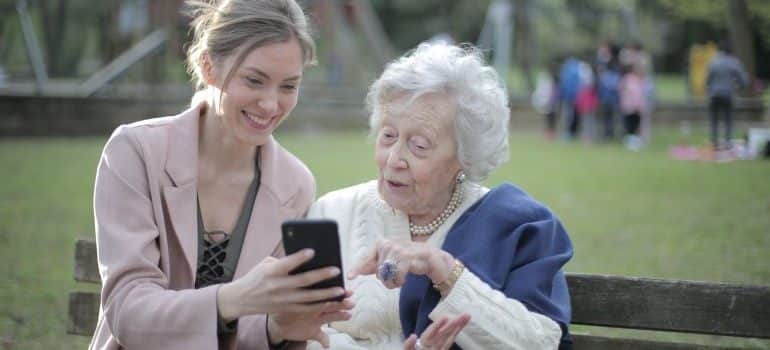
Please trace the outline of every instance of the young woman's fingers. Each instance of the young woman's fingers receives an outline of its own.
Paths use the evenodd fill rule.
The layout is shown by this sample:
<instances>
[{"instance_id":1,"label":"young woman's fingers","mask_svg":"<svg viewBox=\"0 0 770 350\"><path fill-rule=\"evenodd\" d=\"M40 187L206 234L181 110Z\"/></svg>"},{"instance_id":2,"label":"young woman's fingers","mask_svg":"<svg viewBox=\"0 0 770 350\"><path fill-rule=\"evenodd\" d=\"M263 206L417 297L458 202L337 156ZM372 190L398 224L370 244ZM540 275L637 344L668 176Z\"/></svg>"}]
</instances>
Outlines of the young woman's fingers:
<instances>
[{"instance_id":1,"label":"young woman's fingers","mask_svg":"<svg viewBox=\"0 0 770 350\"><path fill-rule=\"evenodd\" d=\"M323 303L303 304L296 303L294 304L290 304L282 305L277 312L296 313L319 313L323 312L324 307L325 307Z\"/></svg>"},{"instance_id":2,"label":"young woman's fingers","mask_svg":"<svg viewBox=\"0 0 770 350\"><path fill-rule=\"evenodd\" d=\"M323 312L334 312L342 310L352 310L355 305L355 302L349 299L345 299L340 302L326 302L322 311Z\"/></svg>"},{"instance_id":3,"label":"young woman's fingers","mask_svg":"<svg viewBox=\"0 0 770 350\"><path fill-rule=\"evenodd\" d=\"M313 249L303 249L299 251L287 256L283 257L272 263L273 267L273 271L278 275L288 275L292 271L313 257L315 253Z\"/></svg>"},{"instance_id":4,"label":"young woman's fingers","mask_svg":"<svg viewBox=\"0 0 770 350\"><path fill-rule=\"evenodd\" d=\"M330 287L332 288L318 289L297 289L286 292L276 298L280 303L310 303L322 301L337 297L344 296L345 294L345 290L339 287Z\"/></svg>"},{"instance_id":5,"label":"young woman's fingers","mask_svg":"<svg viewBox=\"0 0 770 350\"><path fill-rule=\"evenodd\" d=\"M320 315L318 319L318 323L323 324L340 321L345 321L349 320L352 316L350 312L346 311L338 311L330 313L324 313Z\"/></svg>"},{"instance_id":6,"label":"young woman's fingers","mask_svg":"<svg viewBox=\"0 0 770 350\"><path fill-rule=\"evenodd\" d=\"M335 277L341 273L340 269L337 267L331 266L333 267L326 267L287 276L281 279L279 283L281 287L290 288L298 288L307 287L319 282Z\"/></svg>"},{"instance_id":7,"label":"young woman's fingers","mask_svg":"<svg viewBox=\"0 0 770 350\"><path fill-rule=\"evenodd\" d=\"M281 306L281 312L306 313L317 313L315 314L332 313L338 311L345 311L352 310L355 305L355 303L351 300L346 299L341 302L337 302L333 301L329 302L307 303L300 303L286 304Z\"/></svg>"}]
</instances>

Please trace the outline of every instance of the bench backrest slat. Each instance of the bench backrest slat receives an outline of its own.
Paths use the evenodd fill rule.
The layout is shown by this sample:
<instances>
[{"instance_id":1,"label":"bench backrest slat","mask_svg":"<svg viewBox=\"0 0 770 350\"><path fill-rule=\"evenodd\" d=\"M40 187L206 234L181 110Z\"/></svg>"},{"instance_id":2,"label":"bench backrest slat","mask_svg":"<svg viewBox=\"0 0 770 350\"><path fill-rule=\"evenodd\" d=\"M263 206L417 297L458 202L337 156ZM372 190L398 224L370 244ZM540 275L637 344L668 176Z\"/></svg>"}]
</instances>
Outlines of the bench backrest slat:
<instances>
[{"instance_id":1,"label":"bench backrest slat","mask_svg":"<svg viewBox=\"0 0 770 350\"><path fill-rule=\"evenodd\" d=\"M717 283L579 274L567 274L572 303L574 324L710 334L762 338L770 338L770 287L734 285Z\"/></svg>"},{"instance_id":2,"label":"bench backrest slat","mask_svg":"<svg viewBox=\"0 0 770 350\"><path fill-rule=\"evenodd\" d=\"M80 282L97 283L101 283L100 276L98 270L97 253L95 241L90 240L81 239L76 242L75 254L74 277L75 280Z\"/></svg>"},{"instance_id":3,"label":"bench backrest slat","mask_svg":"<svg viewBox=\"0 0 770 350\"><path fill-rule=\"evenodd\" d=\"M99 293L83 292L72 292L69 297L69 310L67 332L71 334L79 335L90 336L94 333L97 322L100 299Z\"/></svg>"},{"instance_id":4,"label":"bench backrest slat","mask_svg":"<svg viewBox=\"0 0 770 350\"><path fill-rule=\"evenodd\" d=\"M616 338L578 334L573 336L574 349L601 350L739 350L741 349L730 347L708 346L697 344L676 343L626 338Z\"/></svg>"}]
</instances>

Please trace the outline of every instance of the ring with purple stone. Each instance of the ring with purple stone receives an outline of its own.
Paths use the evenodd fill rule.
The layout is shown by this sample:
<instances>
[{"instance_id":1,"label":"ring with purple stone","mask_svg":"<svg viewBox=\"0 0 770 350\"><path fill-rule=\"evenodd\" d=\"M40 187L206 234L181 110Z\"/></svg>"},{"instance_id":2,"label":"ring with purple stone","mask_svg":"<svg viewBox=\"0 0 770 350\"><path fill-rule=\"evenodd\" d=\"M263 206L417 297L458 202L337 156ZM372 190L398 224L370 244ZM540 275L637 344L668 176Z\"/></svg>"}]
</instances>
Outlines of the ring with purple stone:
<instances>
[{"instance_id":1,"label":"ring with purple stone","mask_svg":"<svg viewBox=\"0 0 770 350\"><path fill-rule=\"evenodd\" d=\"M377 277L383 282L393 282L396 277L398 269L397 265L393 262L389 260L385 260L378 268L377 273Z\"/></svg>"}]
</instances>

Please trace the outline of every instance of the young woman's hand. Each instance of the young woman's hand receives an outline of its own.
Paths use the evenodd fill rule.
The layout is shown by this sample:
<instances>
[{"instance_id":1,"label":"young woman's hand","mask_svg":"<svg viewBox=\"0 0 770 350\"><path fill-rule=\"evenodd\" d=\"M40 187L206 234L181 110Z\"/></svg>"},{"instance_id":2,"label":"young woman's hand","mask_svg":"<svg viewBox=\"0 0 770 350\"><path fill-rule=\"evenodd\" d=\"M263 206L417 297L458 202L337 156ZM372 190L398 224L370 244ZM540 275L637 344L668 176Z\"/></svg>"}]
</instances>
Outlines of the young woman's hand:
<instances>
[{"instance_id":1,"label":"young woman's hand","mask_svg":"<svg viewBox=\"0 0 770 350\"><path fill-rule=\"evenodd\" d=\"M306 249L282 258L267 257L243 276L229 283L221 285L217 293L217 300L220 316L227 322L246 315L288 313L306 313L310 314L327 313L348 310L351 306L346 302L324 303L319 301L346 295L346 291L338 286L324 289L302 289L318 282L337 276L341 271L336 267L329 267L292 275L288 274L293 270L313 257L314 253L311 249Z\"/></svg>"},{"instance_id":2,"label":"young woman's hand","mask_svg":"<svg viewBox=\"0 0 770 350\"><path fill-rule=\"evenodd\" d=\"M454 318L445 317L431 324L422 334L419 338L413 333L405 342L403 350L446 350L450 348L455 341L457 335L468 323L471 317L467 313Z\"/></svg>"},{"instance_id":3,"label":"young woman's hand","mask_svg":"<svg viewBox=\"0 0 770 350\"><path fill-rule=\"evenodd\" d=\"M329 348L329 337L320 329L323 325L331 322L348 320L351 316L349 310L353 308L354 304L349 298L353 292L348 292L342 302L322 302L325 306L323 310L319 312L303 313L292 313L288 312L269 315L267 324L270 341L275 344L285 340L293 340L297 341L308 340L313 340L317 341L325 348Z\"/></svg>"}]
</instances>

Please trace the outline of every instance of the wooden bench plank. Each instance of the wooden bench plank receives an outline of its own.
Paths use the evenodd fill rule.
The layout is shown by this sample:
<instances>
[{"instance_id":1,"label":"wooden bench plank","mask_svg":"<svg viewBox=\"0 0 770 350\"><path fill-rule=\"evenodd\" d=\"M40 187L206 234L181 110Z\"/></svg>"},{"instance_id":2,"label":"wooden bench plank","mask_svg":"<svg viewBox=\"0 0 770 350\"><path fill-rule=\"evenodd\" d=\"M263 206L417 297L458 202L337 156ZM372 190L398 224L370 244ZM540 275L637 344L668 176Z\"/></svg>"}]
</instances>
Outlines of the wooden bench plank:
<instances>
[{"instance_id":1,"label":"wooden bench plank","mask_svg":"<svg viewBox=\"0 0 770 350\"><path fill-rule=\"evenodd\" d=\"M97 323L100 300L99 293L79 292L74 292L69 294L69 312L67 332L70 334L90 336L94 333Z\"/></svg>"},{"instance_id":2,"label":"wooden bench plank","mask_svg":"<svg viewBox=\"0 0 770 350\"><path fill-rule=\"evenodd\" d=\"M604 337L598 336L577 334L573 335L574 347L576 349L605 350L740 350L735 348L720 347L690 344L653 341L637 339Z\"/></svg>"},{"instance_id":3,"label":"wooden bench plank","mask_svg":"<svg viewBox=\"0 0 770 350\"><path fill-rule=\"evenodd\" d=\"M101 283L100 275L98 271L97 252L94 240L80 239L76 242L74 272L74 279L80 282L97 283Z\"/></svg>"},{"instance_id":4,"label":"wooden bench plank","mask_svg":"<svg viewBox=\"0 0 770 350\"><path fill-rule=\"evenodd\" d=\"M684 332L762 338L770 338L770 287L733 285L728 284L611 276L576 274L568 274L567 278L573 307L573 323L578 324L641 329Z\"/></svg>"}]
</instances>

